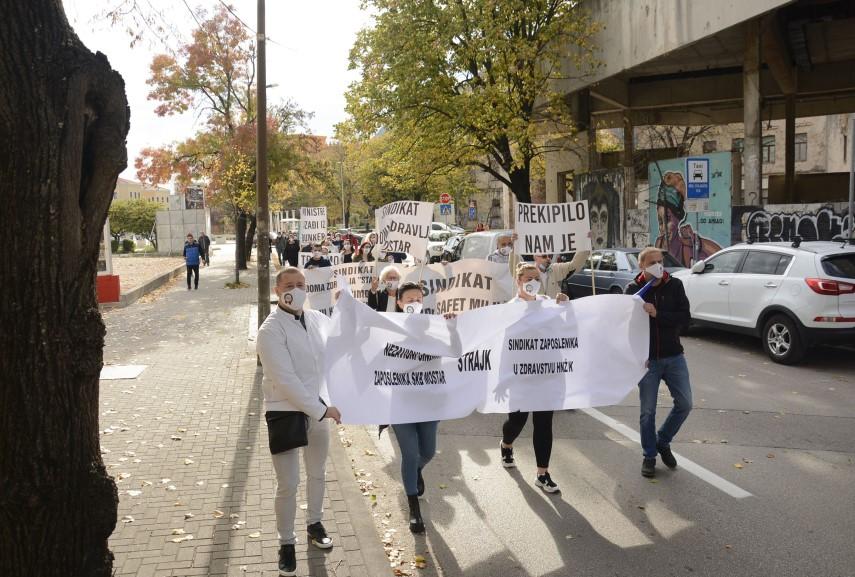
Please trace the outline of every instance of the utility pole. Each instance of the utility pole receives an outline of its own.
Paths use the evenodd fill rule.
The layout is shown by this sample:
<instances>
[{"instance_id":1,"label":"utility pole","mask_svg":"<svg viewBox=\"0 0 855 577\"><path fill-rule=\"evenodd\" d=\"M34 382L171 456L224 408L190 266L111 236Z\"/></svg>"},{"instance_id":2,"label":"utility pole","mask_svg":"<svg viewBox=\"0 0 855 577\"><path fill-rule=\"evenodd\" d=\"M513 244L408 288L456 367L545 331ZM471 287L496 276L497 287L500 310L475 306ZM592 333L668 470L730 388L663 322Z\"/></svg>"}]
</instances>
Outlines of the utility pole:
<instances>
[{"instance_id":1,"label":"utility pole","mask_svg":"<svg viewBox=\"0 0 855 577\"><path fill-rule=\"evenodd\" d=\"M340 173L341 192L342 212L342 218L343 228L347 228L348 224L346 219L345 200L344 182L343 169L343 161L339 161Z\"/></svg>"},{"instance_id":2,"label":"utility pole","mask_svg":"<svg viewBox=\"0 0 855 577\"><path fill-rule=\"evenodd\" d=\"M850 114L848 132L850 169L849 172L849 188L848 211L849 235L850 244L855 240L855 221L853 221L853 213L855 213L855 114Z\"/></svg>"},{"instance_id":3,"label":"utility pole","mask_svg":"<svg viewBox=\"0 0 855 577\"><path fill-rule=\"evenodd\" d=\"M256 115L257 133L256 185L257 195L257 247L258 301L257 305L258 315L257 320L259 327L270 313L270 278L269 265L270 253L267 157L266 91L265 0L258 0L257 9L257 111Z\"/></svg>"}]
</instances>

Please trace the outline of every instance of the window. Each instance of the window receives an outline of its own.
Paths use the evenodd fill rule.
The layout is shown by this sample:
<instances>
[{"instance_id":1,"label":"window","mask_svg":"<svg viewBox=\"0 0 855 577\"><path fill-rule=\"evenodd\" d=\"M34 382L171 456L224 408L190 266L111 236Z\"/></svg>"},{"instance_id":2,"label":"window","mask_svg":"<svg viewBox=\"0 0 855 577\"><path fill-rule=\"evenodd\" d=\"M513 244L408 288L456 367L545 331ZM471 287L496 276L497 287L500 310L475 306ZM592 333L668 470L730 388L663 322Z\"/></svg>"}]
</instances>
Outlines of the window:
<instances>
[{"instance_id":1,"label":"window","mask_svg":"<svg viewBox=\"0 0 855 577\"><path fill-rule=\"evenodd\" d=\"M557 173L557 187L559 198L559 202L567 202L571 201L575 198L574 193L574 170Z\"/></svg>"},{"instance_id":2,"label":"window","mask_svg":"<svg viewBox=\"0 0 855 577\"><path fill-rule=\"evenodd\" d=\"M732 138L731 150L734 152L742 152L744 148L744 138Z\"/></svg>"},{"instance_id":3,"label":"window","mask_svg":"<svg viewBox=\"0 0 855 577\"><path fill-rule=\"evenodd\" d=\"M705 272L714 273L733 273L737 268L745 252L741 250L734 250L719 254L705 261Z\"/></svg>"},{"instance_id":4,"label":"window","mask_svg":"<svg viewBox=\"0 0 855 577\"><path fill-rule=\"evenodd\" d=\"M844 253L828 257L822 260L822 266L825 273L831 276L840 278L855 279L855 254Z\"/></svg>"},{"instance_id":5,"label":"window","mask_svg":"<svg viewBox=\"0 0 855 577\"><path fill-rule=\"evenodd\" d=\"M704 154L712 153L717 151L717 141L714 140L710 141L704 141L702 145L702 150Z\"/></svg>"},{"instance_id":6,"label":"window","mask_svg":"<svg viewBox=\"0 0 855 577\"><path fill-rule=\"evenodd\" d=\"M782 255L775 272L776 275L783 275L785 272L793 257L790 255Z\"/></svg>"},{"instance_id":7,"label":"window","mask_svg":"<svg viewBox=\"0 0 855 577\"><path fill-rule=\"evenodd\" d=\"M600 260L602 259L602 253L598 252L594 252L586 261L584 268L589 270L593 268L596 269L599 267Z\"/></svg>"},{"instance_id":8,"label":"window","mask_svg":"<svg viewBox=\"0 0 855 577\"><path fill-rule=\"evenodd\" d=\"M762 163L767 164L771 164L775 162L776 152L776 147L775 136L764 136L762 139Z\"/></svg>"},{"instance_id":9,"label":"window","mask_svg":"<svg viewBox=\"0 0 855 577\"><path fill-rule=\"evenodd\" d=\"M795 162L803 162L807 161L807 133L796 133L794 138L795 156Z\"/></svg>"},{"instance_id":10,"label":"window","mask_svg":"<svg viewBox=\"0 0 855 577\"><path fill-rule=\"evenodd\" d=\"M617 271L617 267L616 256L614 252L608 251L603 253L599 266L598 270L603 271Z\"/></svg>"},{"instance_id":11,"label":"window","mask_svg":"<svg viewBox=\"0 0 855 577\"><path fill-rule=\"evenodd\" d=\"M751 250L748 254L743 265L741 272L747 274L771 275L776 274L781 258L780 254L769 252Z\"/></svg>"}]
</instances>

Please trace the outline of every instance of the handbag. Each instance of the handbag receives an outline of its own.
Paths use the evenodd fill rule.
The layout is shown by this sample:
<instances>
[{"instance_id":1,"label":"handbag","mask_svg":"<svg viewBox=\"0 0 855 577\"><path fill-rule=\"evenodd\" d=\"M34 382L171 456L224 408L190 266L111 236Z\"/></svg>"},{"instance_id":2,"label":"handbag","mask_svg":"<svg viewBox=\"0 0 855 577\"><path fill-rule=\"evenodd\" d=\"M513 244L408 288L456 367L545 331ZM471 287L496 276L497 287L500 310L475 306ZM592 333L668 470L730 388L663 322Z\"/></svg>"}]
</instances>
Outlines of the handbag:
<instances>
[{"instance_id":1,"label":"handbag","mask_svg":"<svg viewBox=\"0 0 855 577\"><path fill-rule=\"evenodd\" d=\"M268 411L264 413L268 429L269 450L273 455L308 445L308 416L301 411Z\"/></svg>"}]
</instances>

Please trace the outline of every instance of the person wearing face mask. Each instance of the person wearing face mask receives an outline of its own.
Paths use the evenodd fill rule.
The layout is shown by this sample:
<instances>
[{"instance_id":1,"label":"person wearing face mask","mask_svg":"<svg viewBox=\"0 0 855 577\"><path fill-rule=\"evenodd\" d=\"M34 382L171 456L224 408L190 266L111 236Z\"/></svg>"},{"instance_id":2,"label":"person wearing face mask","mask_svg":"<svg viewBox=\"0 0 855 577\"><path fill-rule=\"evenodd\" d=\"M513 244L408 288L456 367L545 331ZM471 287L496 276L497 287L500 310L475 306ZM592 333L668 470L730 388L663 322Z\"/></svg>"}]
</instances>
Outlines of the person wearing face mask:
<instances>
[{"instance_id":1,"label":"person wearing face mask","mask_svg":"<svg viewBox=\"0 0 855 577\"><path fill-rule=\"evenodd\" d=\"M532 438L537 467L535 485L548 493L554 493L559 491L558 485L551 479L549 468L553 439L552 427L553 411L536 411L532 413L533 429ZM551 300L548 296L541 293L540 270L533 263L523 263L518 268L516 274L517 294L508 302L532 302L536 300ZM506 468L515 468L513 444L523 429L530 413L517 411L509 414L503 426L500 445L501 463ZM565 294L559 293L556 302L566 302L570 299Z\"/></svg>"},{"instance_id":2,"label":"person wearing face mask","mask_svg":"<svg viewBox=\"0 0 855 577\"><path fill-rule=\"evenodd\" d=\"M372 246L369 242L364 242L358 248L356 254L353 258L353 262L372 262L375 260L371 252Z\"/></svg>"},{"instance_id":3,"label":"person wearing face mask","mask_svg":"<svg viewBox=\"0 0 855 577\"><path fill-rule=\"evenodd\" d=\"M395 312L397 291L401 276L399 270L393 266L388 266L382 270L379 278L374 278L371 285L368 296L367 303L370 308L379 312Z\"/></svg>"},{"instance_id":4,"label":"person wearing face mask","mask_svg":"<svg viewBox=\"0 0 855 577\"><path fill-rule=\"evenodd\" d=\"M569 275L579 269L590 255L590 251L584 250L577 250L570 262L562 263L554 262L558 255L534 255L534 263L539 272L540 294L555 298L561 293L561 282ZM511 270L511 274L515 275L518 267L522 261L516 253L510 253L509 265ZM517 236L515 232L511 237L511 245L516 241Z\"/></svg>"},{"instance_id":5,"label":"person wearing face mask","mask_svg":"<svg viewBox=\"0 0 855 577\"><path fill-rule=\"evenodd\" d=\"M305 262L304 267L306 269L329 267L331 266L331 262L323 255L323 248L321 244L314 244L312 247L312 257Z\"/></svg>"},{"instance_id":6,"label":"person wearing face mask","mask_svg":"<svg viewBox=\"0 0 855 577\"><path fill-rule=\"evenodd\" d=\"M679 335L682 328L688 325L690 318L690 304L681 281L664 271L662 250L649 246L639 253L639 262L642 272L625 289L626 294L637 294L648 283L652 283L640 298L644 301L643 307L649 318L650 339L647 372L639 383L640 409L640 435L643 452L642 475L646 477L654 477L657 452L668 469L675 469L677 462L669 446L692 410L692 396L689 373ZM668 417L657 432L655 427L658 390L662 379L668 388L674 403Z\"/></svg>"},{"instance_id":7,"label":"person wearing face mask","mask_svg":"<svg viewBox=\"0 0 855 577\"><path fill-rule=\"evenodd\" d=\"M276 275L275 293L278 297L278 305L269 315L258 330L257 349L263 369L262 383L271 454L277 482L274 505L280 544L279 559L280 576L296 576L295 544L297 540L294 527L297 507L296 499L300 478L299 450L302 445L306 472L307 522L308 541L320 549L330 549L334 544L322 525L325 469L329 446L328 418L340 423L341 412L321 398L326 333L331 319L317 311L303 309L307 297L305 278L298 268L286 267Z\"/></svg>"},{"instance_id":8,"label":"person wearing face mask","mask_svg":"<svg viewBox=\"0 0 855 577\"><path fill-rule=\"evenodd\" d=\"M345 238L342 242L341 254L343 263L352 263L353 261L354 251L353 246L351 241Z\"/></svg>"},{"instance_id":9,"label":"person wearing face mask","mask_svg":"<svg viewBox=\"0 0 855 577\"><path fill-rule=\"evenodd\" d=\"M514 237L510 234L506 234L498 237L497 242L497 249L487 257L488 261L503 264L508 264L510 261L510 257L513 250Z\"/></svg>"},{"instance_id":10,"label":"person wearing face mask","mask_svg":"<svg viewBox=\"0 0 855 577\"><path fill-rule=\"evenodd\" d=\"M285 254L288 265L293 267L297 267L299 262L299 257L300 247L295 235L291 234L288 238L285 248Z\"/></svg>"}]
</instances>

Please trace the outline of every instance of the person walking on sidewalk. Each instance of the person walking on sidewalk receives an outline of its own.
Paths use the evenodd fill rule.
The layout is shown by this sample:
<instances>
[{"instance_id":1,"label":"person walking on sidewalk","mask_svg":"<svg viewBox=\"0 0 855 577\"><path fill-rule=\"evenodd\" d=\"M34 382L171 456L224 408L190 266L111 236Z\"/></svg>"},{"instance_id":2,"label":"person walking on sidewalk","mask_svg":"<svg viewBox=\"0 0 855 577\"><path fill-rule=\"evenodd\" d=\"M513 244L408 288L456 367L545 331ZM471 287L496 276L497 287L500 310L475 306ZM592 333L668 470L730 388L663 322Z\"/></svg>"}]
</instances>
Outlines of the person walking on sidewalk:
<instances>
[{"instance_id":1,"label":"person walking on sidewalk","mask_svg":"<svg viewBox=\"0 0 855 577\"><path fill-rule=\"evenodd\" d=\"M318 311L304 309L307 294L305 278L300 269L288 267L277 273L275 290L279 303L260 326L257 337L257 349L263 369L262 383L271 454L276 477L275 511L280 543L279 558L279 575L296 576L295 544L297 540L294 527L297 508L296 498L300 479L299 448L302 447L306 471L307 531L309 542L318 548L328 549L334 546L322 523L325 482L325 468L329 447L329 428L327 418L340 423L341 415L336 407L330 406L320 397L325 348L325 338L330 319Z\"/></svg>"},{"instance_id":2,"label":"person walking on sidewalk","mask_svg":"<svg viewBox=\"0 0 855 577\"><path fill-rule=\"evenodd\" d=\"M535 484L548 494L560 491L558 485L552 480L548 469L553 445L553 432L552 427L553 411L533 411L533 444L537 468ZM536 300L551 300L548 296L541 294L541 271L537 265L530 263L521 263L516 271L517 295L508 302L532 302ZM518 437L527 422L529 413L517 411L509 414L502 428L502 439L500 446L501 462L506 469L515 467L513 443ZM556 302L566 302L570 299L564 293L558 293Z\"/></svg>"},{"instance_id":3,"label":"person walking on sidewalk","mask_svg":"<svg viewBox=\"0 0 855 577\"><path fill-rule=\"evenodd\" d=\"M681 281L669 275L664 269L662 250L648 246L639 255L639 264L642 271L625 289L626 294L636 294L651 280L653 285L641 297L644 301L644 310L649 316L650 339L647 372L638 384L640 399L640 434L643 453L642 476L654 478L657 452L661 457L663 463L670 469L676 468L677 462L669 446L692 410L692 396L689 373L679 335L682 328L688 325L690 318L690 304ZM658 391L663 379L675 403L657 434L655 426Z\"/></svg>"},{"instance_id":4,"label":"person walking on sidewalk","mask_svg":"<svg viewBox=\"0 0 855 577\"><path fill-rule=\"evenodd\" d=\"M210 252L211 241L209 237L208 237L203 230L199 235L198 242L200 249L201 255L201 259L204 263L206 267L210 265L209 250Z\"/></svg>"},{"instance_id":5,"label":"person walking on sidewalk","mask_svg":"<svg viewBox=\"0 0 855 577\"><path fill-rule=\"evenodd\" d=\"M286 256L287 240L280 230L277 234L275 241L275 245L280 266L283 266L286 261Z\"/></svg>"},{"instance_id":6,"label":"person walking on sidewalk","mask_svg":"<svg viewBox=\"0 0 855 577\"><path fill-rule=\"evenodd\" d=\"M199 268L201 256L201 251L200 246L191 233L188 232L183 250L187 272L187 289L191 290L191 276L195 275L194 288L198 290L199 278Z\"/></svg>"},{"instance_id":7,"label":"person walking on sidewalk","mask_svg":"<svg viewBox=\"0 0 855 577\"><path fill-rule=\"evenodd\" d=\"M292 267L297 267L299 262L300 247L298 242L294 233L290 233L286 244L285 253L288 264Z\"/></svg>"}]
</instances>

